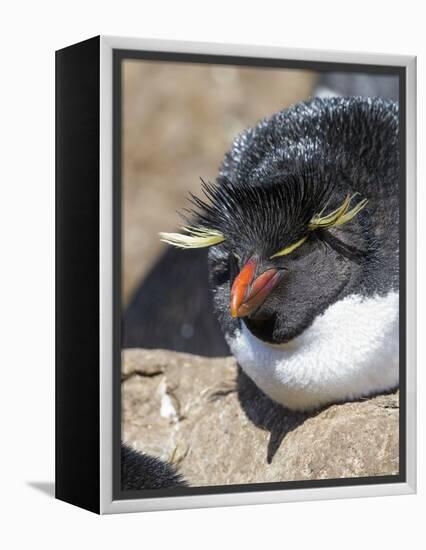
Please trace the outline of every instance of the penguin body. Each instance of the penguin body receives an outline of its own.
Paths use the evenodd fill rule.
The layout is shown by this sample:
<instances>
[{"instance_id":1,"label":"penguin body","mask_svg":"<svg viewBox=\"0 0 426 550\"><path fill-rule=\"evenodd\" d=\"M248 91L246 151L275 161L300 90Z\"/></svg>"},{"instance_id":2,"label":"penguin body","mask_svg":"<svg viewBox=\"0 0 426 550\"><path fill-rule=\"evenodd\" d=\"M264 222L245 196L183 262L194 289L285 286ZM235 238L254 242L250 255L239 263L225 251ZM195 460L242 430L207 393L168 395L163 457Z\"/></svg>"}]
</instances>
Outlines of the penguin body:
<instances>
[{"instance_id":1,"label":"penguin body","mask_svg":"<svg viewBox=\"0 0 426 550\"><path fill-rule=\"evenodd\" d=\"M267 314L234 320L223 305L229 301L226 289L218 287L213 276L216 306L230 348L242 368L267 395L287 408L301 410L315 409L328 403L350 399L393 388L398 385L399 359L399 295L398 288L399 272L398 243L399 227L398 204L399 153L398 144L398 112L396 104L388 101L356 98L329 98L305 103L278 114L237 138L222 167L221 177L237 186L279 185L289 177L295 185L313 181L321 174L322 186L331 188L328 200L338 206L336 198L346 193L357 193L368 200L366 207L348 224L325 230L317 246L326 246L320 259L308 251L298 260L291 260L289 272L283 278L282 302L273 328ZM210 248L211 274L224 258L219 247ZM295 193L288 187L286 201L295 200Z\"/></svg>"},{"instance_id":2,"label":"penguin body","mask_svg":"<svg viewBox=\"0 0 426 550\"><path fill-rule=\"evenodd\" d=\"M123 317L122 330L122 344L124 348L164 349L212 357L221 357L229 355L230 351L215 315L208 280L208 264L207 259L208 251L204 249L193 250L189 255L187 251L169 247L161 256L133 295Z\"/></svg>"},{"instance_id":3,"label":"penguin body","mask_svg":"<svg viewBox=\"0 0 426 550\"><path fill-rule=\"evenodd\" d=\"M172 464L164 462L158 458L145 454L140 453L122 442L121 447L121 486L122 490L135 490L150 489L169 488L188 485L176 470Z\"/></svg>"},{"instance_id":4,"label":"penguin body","mask_svg":"<svg viewBox=\"0 0 426 550\"><path fill-rule=\"evenodd\" d=\"M203 184L206 200L193 197L193 217L184 228L185 235L162 235L165 241L184 248L209 246L209 275L215 310L230 349L247 375L272 399L285 407L296 410L311 410L333 402L356 398L396 387L398 382L399 181L398 108L393 101L356 97L316 99L298 104L267 119L237 137L226 156L215 184Z\"/></svg>"}]
</instances>

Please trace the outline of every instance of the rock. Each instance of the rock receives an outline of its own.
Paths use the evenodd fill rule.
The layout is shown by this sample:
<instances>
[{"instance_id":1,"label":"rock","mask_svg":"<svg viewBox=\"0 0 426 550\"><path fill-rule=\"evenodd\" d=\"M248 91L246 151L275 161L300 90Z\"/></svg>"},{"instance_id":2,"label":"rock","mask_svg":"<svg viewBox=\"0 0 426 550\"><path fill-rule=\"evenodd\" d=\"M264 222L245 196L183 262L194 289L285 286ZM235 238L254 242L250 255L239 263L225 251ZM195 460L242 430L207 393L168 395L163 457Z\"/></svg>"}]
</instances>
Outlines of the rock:
<instances>
[{"instance_id":1,"label":"rock","mask_svg":"<svg viewBox=\"0 0 426 550\"><path fill-rule=\"evenodd\" d=\"M123 351L122 372L122 438L136 448L174 463L190 485L195 486L388 475L398 473L399 439L398 435L399 413L398 392L349 403L333 405L312 414L293 413L270 401L242 372L232 357L213 359L162 350L127 349Z\"/></svg>"}]
</instances>

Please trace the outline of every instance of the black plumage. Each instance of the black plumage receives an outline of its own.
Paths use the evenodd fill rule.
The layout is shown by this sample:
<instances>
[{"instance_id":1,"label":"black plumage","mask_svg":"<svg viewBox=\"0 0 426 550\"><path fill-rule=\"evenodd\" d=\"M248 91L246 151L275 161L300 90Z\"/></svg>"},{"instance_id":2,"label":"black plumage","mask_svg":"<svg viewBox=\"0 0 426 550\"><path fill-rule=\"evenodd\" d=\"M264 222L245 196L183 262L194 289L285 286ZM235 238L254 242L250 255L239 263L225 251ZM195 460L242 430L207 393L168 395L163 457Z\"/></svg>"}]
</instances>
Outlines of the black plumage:
<instances>
[{"instance_id":1,"label":"black plumage","mask_svg":"<svg viewBox=\"0 0 426 550\"><path fill-rule=\"evenodd\" d=\"M214 311L211 291L208 282L208 274L207 249L188 251L169 247L161 256L132 297L123 317L122 328L122 347L126 348L139 347L147 349L164 349L213 357L226 356L230 353Z\"/></svg>"},{"instance_id":2,"label":"black plumage","mask_svg":"<svg viewBox=\"0 0 426 550\"><path fill-rule=\"evenodd\" d=\"M171 464L163 461L156 457L141 453L122 443L121 446L121 486L122 490L133 490L171 488L173 487L186 486L187 484L182 477Z\"/></svg>"}]
</instances>

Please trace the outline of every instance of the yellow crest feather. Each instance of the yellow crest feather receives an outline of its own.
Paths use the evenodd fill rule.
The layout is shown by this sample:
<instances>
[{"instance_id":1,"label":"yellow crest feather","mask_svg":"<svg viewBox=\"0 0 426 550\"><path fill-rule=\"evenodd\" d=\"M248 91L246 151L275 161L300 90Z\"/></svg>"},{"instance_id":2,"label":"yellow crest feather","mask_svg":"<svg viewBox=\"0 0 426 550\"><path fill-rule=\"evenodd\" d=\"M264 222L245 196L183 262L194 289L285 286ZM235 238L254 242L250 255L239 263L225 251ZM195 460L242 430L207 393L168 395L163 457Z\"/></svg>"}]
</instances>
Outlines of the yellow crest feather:
<instances>
[{"instance_id":1,"label":"yellow crest feather","mask_svg":"<svg viewBox=\"0 0 426 550\"><path fill-rule=\"evenodd\" d=\"M225 240L224 236L220 231L199 226L184 226L180 228L183 233L169 233L163 232L159 233L161 241L173 246L184 249L199 248L210 247L219 244ZM349 210L350 204L355 195L347 195L341 206L327 215L323 215L324 209L313 217L308 227L312 231L316 229L333 227L342 225L353 219L366 205L368 201L367 199L361 200L356 206ZM271 256L271 259L289 254L305 242L307 238L307 235L298 241Z\"/></svg>"},{"instance_id":2,"label":"yellow crest feather","mask_svg":"<svg viewBox=\"0 0 426 550\"><path fill-rule=\"evenodd\" d=\"M202 227L194 227L184 226L180 228L183 233L164 233L166 232L159 233L161 241L173 246L184 249L209 247L223 242L225 239L224 235L219 231Z\"/></svg>"},{"instance_id":3,"label":"yellow crest feather","mask_svg":"<svg viewBox=\"0 0 426 550\"><path fill-rule=\"evenodd\" d=\"M309 224L308 229L312 231L316 230L316 229L333 227L342 225L353 219L366 205L368 201L367 199L361 200L356 206L349 210L350 203L357 193L351 196L347 195L341 206L335 210L326 215L322 215L326 207L319 213L314 216ZM279 251L270 257L271 259L288 255L300 246L307 240L308 236L306 235L296 242Z\"/></svg>"},{"instance_id":4,"label":"yellow crest feather","mask_svg":"<svg viewBox=\"0 0 426 550\"><path fill-rule=\"evenodd\" d=\"M366 205L368 201L367 199L361 200L356 206L349 210L349 207L352 200L357 194L351 196L347 195L341 206L325 216L322 215L324 210L314 216L309 225L309 229L313 230L321 228L327 228L342 225L353 219Z\"/></svg>"},{"instance_id":5,"label":"yellow crest feather","mask_svg":"<svg viewBox=\"0 0 426 550\"><path fill-rule=\"evenodd\" d=\"M287 255L294 251L294 250L300 246L307 240L308 236L303 237L303 238L289 246L281 250L270 257L270 259Z\"/></svg>"}]
</instances>

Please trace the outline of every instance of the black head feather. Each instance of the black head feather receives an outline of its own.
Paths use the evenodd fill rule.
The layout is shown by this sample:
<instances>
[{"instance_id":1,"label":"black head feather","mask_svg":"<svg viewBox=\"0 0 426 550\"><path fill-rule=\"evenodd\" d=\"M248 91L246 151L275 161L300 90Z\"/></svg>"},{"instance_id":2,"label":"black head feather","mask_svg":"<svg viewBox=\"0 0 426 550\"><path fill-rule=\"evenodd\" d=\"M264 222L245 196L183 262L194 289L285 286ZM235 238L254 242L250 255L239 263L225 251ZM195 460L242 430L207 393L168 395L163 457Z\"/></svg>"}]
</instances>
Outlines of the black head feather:
<instances>
[{"instance_id":1,"label":"black head feather","mask_svg":"<svg viewBox=\"0 0 426 550\"><path fill-rule=\"evenodd\" d=\"M309 223L314 215L330 204L334 187L332 179L316 172L310 167L305 167L304 173L288 174L284 177L278 173L257 184L249 181L235 185L226 176L220 176L215 184L202 182L202 189L206 200L192 195L190 199L194 207L190 212L191 219L185 218L187 222L202 226L220 231L225 237L225 245L232 248L257 250L267 257L273 254L280 247L289 245L307 233Z\"/></svg>"}]
</instances>

